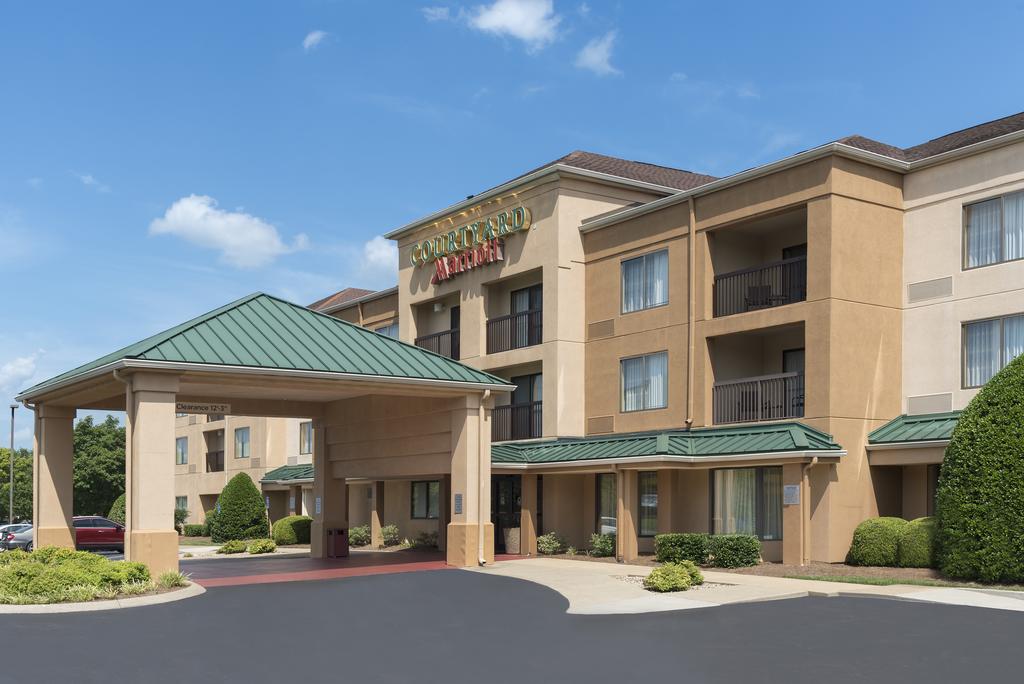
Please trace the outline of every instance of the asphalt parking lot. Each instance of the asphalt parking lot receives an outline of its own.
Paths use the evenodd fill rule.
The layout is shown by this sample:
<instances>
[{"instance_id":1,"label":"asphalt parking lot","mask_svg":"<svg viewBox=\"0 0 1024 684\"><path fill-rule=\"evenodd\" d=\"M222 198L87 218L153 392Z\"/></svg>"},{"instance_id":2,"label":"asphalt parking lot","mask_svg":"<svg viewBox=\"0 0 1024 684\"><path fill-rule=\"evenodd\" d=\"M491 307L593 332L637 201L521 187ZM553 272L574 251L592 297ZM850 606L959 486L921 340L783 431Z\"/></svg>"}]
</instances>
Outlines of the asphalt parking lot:
<instances>
[{"instance_id":1,"label":"asphalt parking lot","mask_svg":"<svg viewBox=\"0 0 1024 684\"><path fill-rule=\"evenodd\" d=\"M1014 612L865 598L812 598L643 615L567 616L562 596L534 583L477 573L446 570L315 581L214 588L198 598L163 605L93 613L0 616L0 636L6 652L16 654L0 670L0 682L62 681L110 683L114 671L118 681L157 682L208 681L257 683L304 682L542 682L561 681L602 682L671 681L700 682L917 682L1014 681L1019 678L1019 636L1024 630L1024 615Z\"/></svg>"}]
</instances>

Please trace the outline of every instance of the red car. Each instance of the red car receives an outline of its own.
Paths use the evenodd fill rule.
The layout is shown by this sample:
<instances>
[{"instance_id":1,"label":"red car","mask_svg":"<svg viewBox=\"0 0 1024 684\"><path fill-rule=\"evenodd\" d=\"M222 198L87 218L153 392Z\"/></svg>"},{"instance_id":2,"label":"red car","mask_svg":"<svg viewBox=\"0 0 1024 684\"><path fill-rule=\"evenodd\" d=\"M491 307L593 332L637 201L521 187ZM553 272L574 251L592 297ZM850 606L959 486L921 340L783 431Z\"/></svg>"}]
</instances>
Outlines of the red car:
<instances>
[{"instance_id":1,"label":"red car","mask_svg":"<svg viewBox=\"0 0 1024 684\"><path fill-rule=\"evenodd\" d=\"M124 526L99 516L74 516L73 521L73 526L75 530L76 542L76 548L83 549L112 549L124 552Z\"/></svg>"}]
</instances>

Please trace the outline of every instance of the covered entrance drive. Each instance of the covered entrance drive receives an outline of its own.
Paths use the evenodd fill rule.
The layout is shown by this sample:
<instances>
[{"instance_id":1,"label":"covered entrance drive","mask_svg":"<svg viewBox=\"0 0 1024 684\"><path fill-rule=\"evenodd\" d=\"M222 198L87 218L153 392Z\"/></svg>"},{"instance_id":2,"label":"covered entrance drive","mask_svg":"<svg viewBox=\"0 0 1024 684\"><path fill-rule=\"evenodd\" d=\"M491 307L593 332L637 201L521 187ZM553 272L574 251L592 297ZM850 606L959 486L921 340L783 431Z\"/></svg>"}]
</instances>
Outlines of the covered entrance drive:
<instances>
[{"instance_id":1,"label":"covered entrance drive","mask_svg":"<svg viewBox=\"0 0 1024 684\"><path fill-rule=\"evenodd\" d=\"M493 559L493 527L490 521L490 417L493 394L513 389L504 380L359 327L264 294L252 295L23 391L17 398L35 411L34 511L36 546L73 546L72 512L73 422L77 409L126 411L126 558L146 563L154 574L177 568L178 537L173 527L174 421L177 411L206 412L211 405L234 415L307 418L313 421L313 516L311 552L318 559L342 552L348 524L348 479L382 481L395 478L440 477L446 482L449 516L443 541L447 563L461 567Z\"/></svg>"}]
</instances>

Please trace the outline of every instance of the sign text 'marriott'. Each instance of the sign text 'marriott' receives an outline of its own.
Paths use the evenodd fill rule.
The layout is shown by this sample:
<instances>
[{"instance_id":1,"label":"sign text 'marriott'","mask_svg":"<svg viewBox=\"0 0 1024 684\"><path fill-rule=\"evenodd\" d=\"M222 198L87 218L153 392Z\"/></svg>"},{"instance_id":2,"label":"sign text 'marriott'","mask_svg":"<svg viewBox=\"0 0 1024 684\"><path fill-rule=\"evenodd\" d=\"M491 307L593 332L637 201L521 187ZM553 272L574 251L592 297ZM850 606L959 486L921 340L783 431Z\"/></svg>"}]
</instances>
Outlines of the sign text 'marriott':
<instances>
[{"instance_id":1,"label":"sign text 'marriott'","mask_svg":"<svg viewBox=\"0 0 1024 684\"><path fill-rule=\"evenodd\" d=\"M530 212L524 207L520 206L499 213L485 219L468 224L413 245L410 254L410 262L417 267L433 262L436 269L431 281L436 284L458 274L482 265L504 260L504 238L511 234L529 229L531 222Z\"/></svg>"}]
</instances>

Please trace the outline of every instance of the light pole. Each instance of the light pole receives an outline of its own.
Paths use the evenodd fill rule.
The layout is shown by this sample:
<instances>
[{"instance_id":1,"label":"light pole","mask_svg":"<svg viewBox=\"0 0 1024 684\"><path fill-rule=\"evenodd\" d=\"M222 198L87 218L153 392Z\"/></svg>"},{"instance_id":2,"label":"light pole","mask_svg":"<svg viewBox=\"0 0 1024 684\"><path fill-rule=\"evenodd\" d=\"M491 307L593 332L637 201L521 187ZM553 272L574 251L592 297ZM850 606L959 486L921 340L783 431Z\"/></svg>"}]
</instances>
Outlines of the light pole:
<instances>
[{"instance_id":1,"label":"light pole","mask_svg":"<svg viewBox=\"0 0 1024 684\"><path fill-rule=\"evenodd\" d=\"M14 457L15 459L14 446L15 412L19 405L11 403L10 407L11 411L10 432L9 472L9 523L14 524Z\"/></svg>"}]
</instances>

